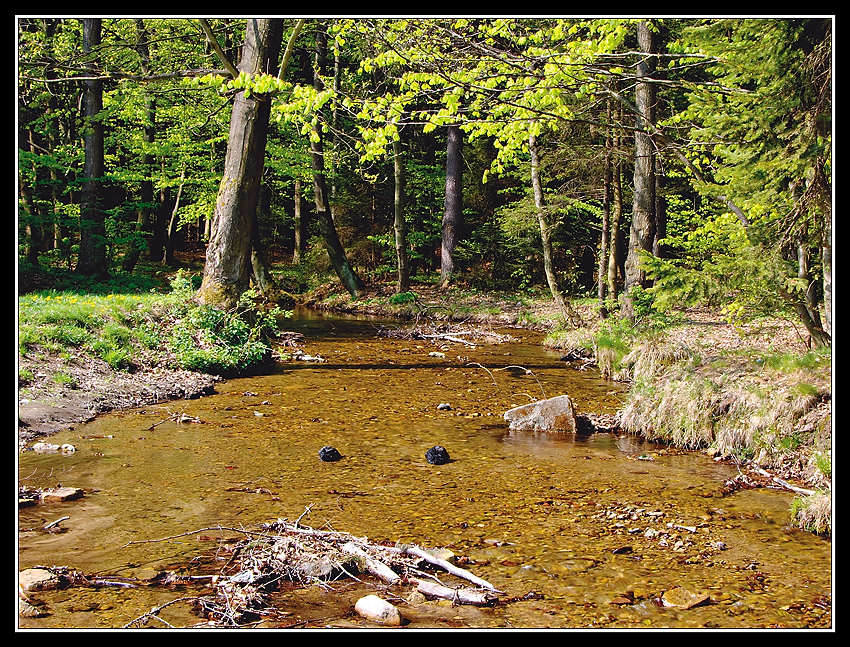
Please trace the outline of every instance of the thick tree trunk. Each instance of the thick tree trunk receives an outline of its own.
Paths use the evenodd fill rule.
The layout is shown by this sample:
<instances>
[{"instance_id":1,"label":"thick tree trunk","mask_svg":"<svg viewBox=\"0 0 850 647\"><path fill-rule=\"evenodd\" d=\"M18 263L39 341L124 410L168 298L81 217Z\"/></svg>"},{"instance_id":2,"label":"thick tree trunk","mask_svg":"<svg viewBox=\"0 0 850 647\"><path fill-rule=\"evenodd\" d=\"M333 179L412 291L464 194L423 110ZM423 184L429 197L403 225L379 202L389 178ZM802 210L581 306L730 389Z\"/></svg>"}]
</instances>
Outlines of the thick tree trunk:
<instances>
[{"instance_id":1,"label":"thick tree trunk","mask_svg":"<svg viewBox=\"0 0 850 647\"><path fill-rule=\"evenodd\" d=\"M365 287L360 278L351 266L339 238L330 208L326 183L324 152L321 128L317 125L314 129L314 135L310 142L316 214L319 226L329 258L333 267L342 284L351 295L356 298L362 293ZM316 57L317 61L317 67L323 67L326 54L324 47L326 41L320 37L317 41ZM319 91L323 89L322 81L318 74L313 74L314 87Z\"/></svg>"},{"instance_id":2,"label":"thick tree trunk","mask_svg":"<svg viewBox=\"0 0 850 647\"><path fill-rule=\"evenodd\" d=\"M409 269L407 249L407 231L404 213L404 193L405 187L404 164L402 156L402 142L396 139L393 143L394 163L394 224L395 244L397 263L397 293L407 292L409 288Z\"/></svg>"},{"instance_id":3,"label":"thick tree trunk","mask_svg":"<svg viewBox=\"0 0 850 647\"><path fill-rule=\"evenodd\" d=\"M461 229L463 225L462 214L462 138L460 129L458 125L450 125L447 130L446 184L445 193L445 209L442 224L441 265L441 274L440 287L445 288L449 286L455 273L454 256L454 250L461 234Z\"/></svg>"},{"instance_id":4,"label":"thick tree trunk","mask_svg":"<svg viewBox=\"0 0 850 647\"><path fill-rule=\"evenodd\" d=\"M529 135L529 148L531 159L531 179L537 216L540 230L544 264L544 271L554 303L566 321L576 326L581 326L581 321L577 314L567 303L563 296L558 285L553 262L553 254L550 236L550 227L545 211L545 203L539 173L539 158L535 135Z\"/></svg>"},{"instance_id":5,"label":"thick tree trunk","mask_svg":"<svg viewBox=\"0 0 850 647\"><path fill-rule=\"evenodd\" d=\"M302 193L301 182L299 178L295 178L294 183L294 234L293 257L293 263L297 264L301 262L302 255L304 251L304 245L305 241L304 232L304 224L302 214Z\"/></svg>"},{"instance_id":6,"label":"thick tree trunk","mask_svg":"<svg viewBox=\"0 0 850 647\"><path fill-rule=\"evenodd\" d=\"M78 262L76 270L80 274L104 277L108 274L106 254L105 217L102 205L102 182L104 171L104 133L103 124L96 118L102 109L102 80L85 80L84 85L84 116L86 121L84 141L85 152L84 173L84 183L80 213L80 241ZM97 50L101 41L101 18L83 19L83 52L88 55Z\"/></svg>"},{"instance_id":7,"label":"thick tree trunk","mask_svg":"<svg viewBox=\"0 0 850 647\"><path fill-rule=\"evenodd\" d=\"M198 300L202 303L224 308L232 308L250 284L250 252L252 244L252 231L262 174L270 111L270 98L252 93L249 98L241 91L235 95L223 177L220 186L207 250L203 281L197 295ZM283 23L282 19L248 19L239 71L252 75L276 71L281 44Z\"/></svg>"},{"instance_id":8,"label":"thick tree trunk","mask_svg":"<svg viewBox=\"0 0 850 647\"><path fill-rule=\"evenodd\" d=\"M653 84L640 80L652 75L655 68L655 57L647 55L639 62L637 71L638 81L635 92L638 112L635 136L634 195L632 219L625 274L625 291L622 314L631 319L634 315L630 292L635 286L647 287L645 271L640 267L639 252L644 251L651 252L655 238L656 223L655 212L654 148L650 133L655 121L655 88ZM645 21L637 25L638 44L640 51L649 54L656 53L656 45L654 35Z\"/></svg>"}]
</instances>

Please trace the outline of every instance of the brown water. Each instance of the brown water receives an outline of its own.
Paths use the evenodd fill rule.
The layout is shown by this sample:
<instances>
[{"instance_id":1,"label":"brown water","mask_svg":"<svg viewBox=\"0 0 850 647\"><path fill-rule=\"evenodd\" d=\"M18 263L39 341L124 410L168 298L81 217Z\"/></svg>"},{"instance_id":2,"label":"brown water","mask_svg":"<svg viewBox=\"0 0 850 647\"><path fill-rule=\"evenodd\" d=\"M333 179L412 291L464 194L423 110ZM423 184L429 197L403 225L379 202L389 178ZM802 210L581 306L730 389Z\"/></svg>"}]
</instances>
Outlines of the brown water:
<instances>
[{"instance_id":1,"label":"brown water","mask_svg":"<svg viewBox=\"0 0 850 647\"><path fill-rule=\"evenodd\" d=\"M770 490L744 491L722 498L719 486L736 471L699 453L668 453L634 439L605 434L562 438L508 433L500 414L512 406L566 392L580 411L613 412L618 408L623 387L565 365L531 333L511 331L522 338L514 343L470 347L376 337L377 322L303 314L289 326L306 334L305 352L328 359L324 364L280 363L270 374L226 381L216 395L106 415L50 440L78 446L73 456L21 454L19 476L29 486L70 485L87 489L83 500L21 509L19 527L32 530L66 514L65 532L52 534L34 530L19 533L19 568L61 564L89 573L145 578L157 569L184 566L184 573L211 572L199 559L215 550L215 539L236 534L211 531L161 542L126 545L218 525L245 528L280 517L294 520L311 507L302 523L384 540L447 548L474 561L466 567L514 597L534 592L533 598L482 610L433 602L401 609L412 627L829 627L831 623L831 543L787 526L791 494ZM120 627L151 608L180 596L206 593L199 589L71 589L37 595L52 611L46 618L19 620L20 628ZM337 582L331 592L314 587L281 595L275 600L297 626L366 626L352 614L353 602L374 585ZM653 599L676 586L711 594L711 604L685 610L657 606ZM168 622L184 628L200 621L179 603L161 612ZM428 464L423 454L433 444L447 447L453 462L439 467ZM324 444L336 446L345 458L337 463L321 463L316 454ZM178 411L201 419L201 424L166 422L149 429ZM663 546L643 533L648 527L676 534ZM666 528L667 522L697 528L697 533ZM610 604L631 591L630 604ZM729 547L723 551L708 544L719 540ZM436 410L442 401L451 404L451 411ZM531 371L500 369L517 364ZM445 352L446 358L429 357L431 351ZM665 512L657 520L646 512Z\"/></svg>"}]
</instances>

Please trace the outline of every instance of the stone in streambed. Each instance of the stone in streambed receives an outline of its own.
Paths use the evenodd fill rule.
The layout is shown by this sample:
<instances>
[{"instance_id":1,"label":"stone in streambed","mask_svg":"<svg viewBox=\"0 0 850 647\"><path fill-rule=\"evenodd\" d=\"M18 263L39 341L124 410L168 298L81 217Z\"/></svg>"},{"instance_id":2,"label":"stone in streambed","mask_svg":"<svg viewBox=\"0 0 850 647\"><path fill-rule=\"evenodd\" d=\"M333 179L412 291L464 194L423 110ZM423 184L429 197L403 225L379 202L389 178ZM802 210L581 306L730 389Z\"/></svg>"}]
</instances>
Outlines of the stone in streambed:
<instances>
[{"instance_id":1,"label":"stone in streambed","mask_svg":"<svg viewBox=\"0 0 850 647\"><path fill-rule=\"evenodd\" d=\"M325 462L332 462L340 460L342 457L338 450L331 446L325 446L320 449L318 454L320 459Z\"/></svg>"},{"instance_id":2,"label":"stone in streambed","mask_svg":"<svg viewBox=\"0 0 850 647\"><path fill-rule=\"evenodd\" d=\"M356 601L355 610L360 616L366 619L379 624L390 626L399 626L401 623L401 616L398 610L395 606L375 595L368 595Z\"/></svg>"},{"instance_id":3,"label":"stone in streambed","mask_svg":"<svg viewBox=\"0 0 850 647\"><path fill-rule=\"evenodd\" d=\"M84 490L72 487L58 487L58 488L41 491L41 500L45 502L60 502L74 500L78 499L84 496Z\"/></svg>"},{"instance_id":4,"label":"stone in streambed","mask_svg":"<svg viewBox=\"0 0 850 647\"><path fill-rule=\"evenodd\" d=\"M52 590L60 587L61 583L59 577L49 570L38 568L30 568L19 572L19 592L25 594L30 592L39 591Z\"/></svg>"},{"instance_id":5,"label":"stone in streambed","mask_svg":"<svg viewBox=\"0 0 850 647\"><path fill-rule=\"evenodd\" d=\"M677 587L664 593L662 600L663 605L667 607L674 607L682 609L689 609L706 603L709 599L709 594L696 594L682 587Z\"/></svg>"},{"instance_id":6,"label":"stone in streambed","mask_svg":"<svg viewBox=\"0 0 850 647\"><path fill-rule=\"evenodd\" d=\"M576 413L572 402L568 395L561 395L511 409L504 413L504 420L509 423L509 430L518 431L576 433Z\"/></svg>"},{"instance_id":7,"label":"stone in streambed","mask_svg":"<svg viewBox=\"0 0 850 647\"><path fill-rule=\"evenodd\" d=\"M447 451L443 446L434 446L426 451L425 456L428 463L435 465L440 465L448 463L451 460Z\"/></svg>"}]
</instances>

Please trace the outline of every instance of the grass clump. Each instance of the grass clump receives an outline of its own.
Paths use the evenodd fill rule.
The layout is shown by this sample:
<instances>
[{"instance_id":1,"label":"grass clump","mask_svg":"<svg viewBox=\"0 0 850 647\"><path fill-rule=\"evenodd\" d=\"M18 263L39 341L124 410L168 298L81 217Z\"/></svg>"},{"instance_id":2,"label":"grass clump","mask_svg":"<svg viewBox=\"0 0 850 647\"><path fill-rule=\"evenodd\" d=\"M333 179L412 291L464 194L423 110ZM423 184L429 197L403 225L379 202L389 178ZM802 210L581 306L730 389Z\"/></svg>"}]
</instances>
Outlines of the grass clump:
<instances>
[{"instance_id":1,"label":"grass clump","mask_svg":"<svg viewBox=\"0 0 850 647\"><path fill-rule=\"evenodd\" d=\"M104 360L113 370L132 370L140 366L160 364L172 367L231 376L259 365L271 357L271 339L277 331L277 318L285 314L278 308L266 310L259 306L257 296L253 291L246 292L233 311L227 312L193 302L195 278L179 271L171 283L171 291L166 293L152 292L133 294L104 293L97 285L88 293L47 291L32 293L19 297L19 354L23 360L34 361L44 354L75 358L82 363L87 356ZM27 383L32 381L31 372L21 374Z\"/></svg>"},{"instance_id":2,"label":"grass clump","mask_svg":"<svg viewBox=\"0 0 850 647\"><path fill-rule=\"evenodd\" d=\"M807 496L798 496L792 501L791 512L792 523L807 531L822 535L831 534L832 504L830 493L819 491Z\"/></svg>"}]
</instances>

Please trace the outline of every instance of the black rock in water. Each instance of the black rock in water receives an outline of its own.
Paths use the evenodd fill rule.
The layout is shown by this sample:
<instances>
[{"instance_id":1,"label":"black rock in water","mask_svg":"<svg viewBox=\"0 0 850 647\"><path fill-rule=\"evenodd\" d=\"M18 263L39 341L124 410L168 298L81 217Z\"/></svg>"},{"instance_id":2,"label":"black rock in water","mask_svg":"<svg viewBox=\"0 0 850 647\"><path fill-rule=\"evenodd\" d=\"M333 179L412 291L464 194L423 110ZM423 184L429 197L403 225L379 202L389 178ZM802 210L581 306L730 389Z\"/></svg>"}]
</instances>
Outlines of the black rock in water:
<instances>
[{"instance_id":1,"label":"black rock in water","mask_svg":"<svg viewBox=\"0 0 850 647\"><path fill-rule=\"evenodd\" d=\"M342 457L336 448L329 446L323 446L319 451L318 455L321 460L327 462L339 461Z\"/></svg>"},{"instance_id":2,"label":"black rock in water","mask_svg":"<svg viewBox=\"0 0 850 647\"><path fill-rule=\"evenodd\" d=\"M450 458L446 449L441 446L435 446L426 451L425 456L429 464L440 465L450 462Z\"/></svg>"}]
</instances>

